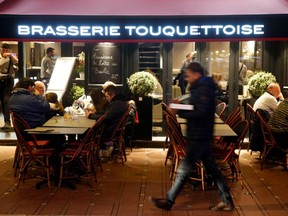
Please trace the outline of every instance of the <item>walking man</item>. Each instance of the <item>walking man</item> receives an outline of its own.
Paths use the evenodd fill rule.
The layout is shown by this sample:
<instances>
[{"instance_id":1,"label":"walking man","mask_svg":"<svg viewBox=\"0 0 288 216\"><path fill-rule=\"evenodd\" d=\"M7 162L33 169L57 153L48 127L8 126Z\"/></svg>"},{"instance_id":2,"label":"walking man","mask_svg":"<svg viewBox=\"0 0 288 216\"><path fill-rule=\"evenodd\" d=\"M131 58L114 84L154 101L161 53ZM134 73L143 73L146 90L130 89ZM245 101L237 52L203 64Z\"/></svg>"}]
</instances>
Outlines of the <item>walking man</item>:
<instances>
[{"instance_id":1,"label":"walking man","mask_svg":"<svg viewBox=\"0 0 288 216\"><path fill-rule=\"evenodd\" d=\"M193 110L179 110L178 113L180 117L187 119L187 138L186 157L177 169L177 175L174 183L171 189L167 193L165 198L161 198L149 197L149 200L157 207L168 211L171 209L177 197L189 176L193 165L197 160L201 160L208 174L212 175L214 181L218 186L220 193L221 202L214 206L211 206L210 209L216 211L220 210L225 211L230 211L234 209L234 205L228 188L221 173L218 169L211 155L211 144L213 136L213 131L215 107L215 84L212 78L205 76L206 72L201 63L194 61L186 66L185 75L186 81L191 84L190 89L191 97L190 95L189 103L193 106Z\"/></svg>"}]
</instances>

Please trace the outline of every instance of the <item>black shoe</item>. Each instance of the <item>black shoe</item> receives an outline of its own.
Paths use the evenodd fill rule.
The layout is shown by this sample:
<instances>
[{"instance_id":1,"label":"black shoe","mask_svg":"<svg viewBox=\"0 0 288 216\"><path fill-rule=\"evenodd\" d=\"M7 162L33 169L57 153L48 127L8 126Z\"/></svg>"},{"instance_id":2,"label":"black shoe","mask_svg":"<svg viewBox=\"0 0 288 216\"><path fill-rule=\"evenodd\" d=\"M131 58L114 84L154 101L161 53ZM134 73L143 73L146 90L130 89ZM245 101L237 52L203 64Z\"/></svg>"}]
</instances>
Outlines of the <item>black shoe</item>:
<instances>
[{"instance_id":1,"label":"black shoe","mask_svg":"<svg viewBox=\"0 0 288 216\"><path fill-rule=\"evenodd\" d=\"M155 198L151 196L149 196L148 200L155 206L158 208L168 211L171 210L171 209L173 205L174 204L166 199L162 198Z\"/></svg>"},{"instance_id":2,"label":"black shoe","mask_svg":"<svg viewBox=\"0 0 288 216\"><path fill-rule=\"evenodd\" d=\"M4 125L1 129L4 131L9 131L11 128L11 124L8 120L7 123L6 121Z\"/></svg>"},{"instance_id":3,"label":"black shoe","mask_svg":"<svg viewBox=\"0 0 288 216\"><path fill-rule=\"evenodd\" d=\"M213 211L230 211L234 210L234 206L233 202L231 203L225 203L221 201L222 202L220 202L216 205L215 206L211 206L209 209Z\"/></svg>"}]
</instances>

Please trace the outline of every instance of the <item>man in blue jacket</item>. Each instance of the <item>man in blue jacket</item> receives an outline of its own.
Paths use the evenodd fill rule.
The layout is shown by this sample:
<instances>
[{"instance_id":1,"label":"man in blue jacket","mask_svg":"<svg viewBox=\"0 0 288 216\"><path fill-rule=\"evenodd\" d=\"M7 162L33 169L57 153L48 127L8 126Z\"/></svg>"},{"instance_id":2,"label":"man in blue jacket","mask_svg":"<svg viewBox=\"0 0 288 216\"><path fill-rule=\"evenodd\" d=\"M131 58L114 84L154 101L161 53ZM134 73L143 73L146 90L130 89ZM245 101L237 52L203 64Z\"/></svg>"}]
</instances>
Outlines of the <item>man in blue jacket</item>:
<instances>
[{"instance_id":1,"label":"man in blue jacket","mask_svg":"<svg viewBox=\"0 0 288 216\"><path fill-rule=\"evenodd\" d=\"M32 129L38 126L42 126L45 122L46 118L45 114L50 110L50 105L45 99L38 91L34 89L34 81L28 78L22 78L16 85L12 93L8 103L10 110L16 113L22 117L28 124Z\"/></svg>"},{"instance_id":2,"label":"man in blue jacket","mask_svg":"<svg viewBox=\"0 0 288 216\"><path fill-rule=\"evenodd\" d=\"M211 144L213 136L213 131L215 107L215 84L212 78L205 76L206 72L201 63L194 61L187 66L185 73L185 78L187 82L191 84L190 89L191 97L190 95L189 103L193 106L193 110L179 110L178 113L180 117L187 119L187 139L186 156L182 163L179 166L177 170L177 175L174 183L171 189L167 193L165 199L149 197L150 201L157 207L168 211L171 209L177 197L189 176L193 165L197 160L201 160L208 174L211 174L220 191L220 197L222 201L216 205L209 208L212 210L230 211L234 209L234 205L228 188L221 173L218 169L211 155Z\"/></svg>"}]
</instances>

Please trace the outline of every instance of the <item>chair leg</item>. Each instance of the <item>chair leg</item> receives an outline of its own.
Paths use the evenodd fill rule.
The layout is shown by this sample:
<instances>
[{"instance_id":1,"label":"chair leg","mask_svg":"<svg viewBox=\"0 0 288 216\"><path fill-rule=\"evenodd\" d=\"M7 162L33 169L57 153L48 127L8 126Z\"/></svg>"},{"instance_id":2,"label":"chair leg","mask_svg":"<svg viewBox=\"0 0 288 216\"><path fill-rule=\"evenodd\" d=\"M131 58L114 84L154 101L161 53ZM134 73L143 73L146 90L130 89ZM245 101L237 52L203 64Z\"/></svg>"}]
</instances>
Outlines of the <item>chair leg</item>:
<instances>
[{"instance_id":1,"label":"chair leg","mask_svg":"<svg viewBox=\"0 0 288 216\"><path fill-rule=\"evenodd\" d=\"M49 156L46 156L46 164L45 162L46 170L47 180L48 184L48 188L50 188L51 183L50 182L50 167L49 160Z\"/></svg>"},{"instance_id":2,"label":"chair leg","mask_svg":"<svg viewBox=\"0 0 288 216\"><path fill-rule=\"evenodd\" d=\"M173 153L173 148L171 144L168 148L165 160L165 164L164 164L166 167L167 163L167 162L169 158Z\"/></svg>"},{"instance_id":3,"label":"chair leg","mask_svg":"<svg viewBox=\"0 0 288 216\"><path fill-rule=\"evenodd\" d=\"M201 160L200 166L201 176L202 189L204 192L205 188L205 173L204 166Z\"/></svg>"},{"instance_id":4,"label":"chair leg","mask_svg":"<svg viewBox=\"0 0 288 216\"><path fill-rule=\"evenodd\" d=\"M63 174L64 160L64 156L61 156L61 163L60 167L59 182L58 186L60 189L62 182Z\"/></svg>"},{"instance_id":5,"label":"chair leg","mask_svg":"<svg viewBox=\"0 0 288 216\"><path fill-rule=\"evenodd\" d=\"M168 132L166 132L166 136L165 141L163 146L163 150L164 152L168 143L168 141L169 135L168 137Z\"/></svg>"}]
</instances>

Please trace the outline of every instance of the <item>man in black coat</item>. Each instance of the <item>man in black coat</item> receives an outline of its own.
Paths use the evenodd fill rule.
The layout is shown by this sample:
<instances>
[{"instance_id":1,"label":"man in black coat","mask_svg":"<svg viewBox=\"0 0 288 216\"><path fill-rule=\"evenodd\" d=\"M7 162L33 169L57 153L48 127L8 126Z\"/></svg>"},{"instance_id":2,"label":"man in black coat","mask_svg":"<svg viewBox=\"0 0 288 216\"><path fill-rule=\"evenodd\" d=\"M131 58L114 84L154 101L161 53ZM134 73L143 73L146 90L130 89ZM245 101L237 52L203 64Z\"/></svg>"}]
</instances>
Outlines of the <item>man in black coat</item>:
<instances>
[{"instance_id":1,"label":"man in black coat","mask_svg":"<svg viewBox=\"0 0 288 216\"><path fill-rule=\"evenodd\" d=\"M189 176L193 165L197 160L201 160L208 174L211 174L220 191L220 197L222 201L216 205L209 208L212 210L217 210L230 211L234 209L234 205L228 188L221 173L218 169L211 155L211 144L213 136L213 131L215 107L215 84L212 78L205 76L206 72L201 63L194 61L187 66L185 73L185 78L187 82L191 84L190 91L191 95L188 103L194 108L191 110L179 110L178 114L181 117L187 119L187 139L186 156L182 163L178 166L176 178L172 188L166 193L166 198L162 199L151 197L149 197L150 201L157 207L166 210L170 210Z\"/></svg>"},{"instance_id":2,"label":"man in black coat","mask_svg":"<svg viewBox=\"0 0 288 216\"><path fill-rule=\"evenodd\" d=\"M104 139L105 138L109 138L115 127L121 118L126 112L128 108L128 103L124 96L118 93L118 90L116 86L111 85L107 87L107 88L103 90L107 100L110 103L106 110L104 114L106 115L105 123L105 127L102 135Z\"/></svg>"}]
</instances>

